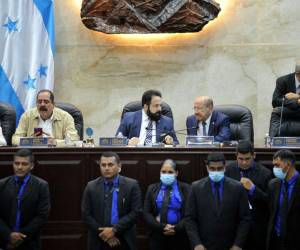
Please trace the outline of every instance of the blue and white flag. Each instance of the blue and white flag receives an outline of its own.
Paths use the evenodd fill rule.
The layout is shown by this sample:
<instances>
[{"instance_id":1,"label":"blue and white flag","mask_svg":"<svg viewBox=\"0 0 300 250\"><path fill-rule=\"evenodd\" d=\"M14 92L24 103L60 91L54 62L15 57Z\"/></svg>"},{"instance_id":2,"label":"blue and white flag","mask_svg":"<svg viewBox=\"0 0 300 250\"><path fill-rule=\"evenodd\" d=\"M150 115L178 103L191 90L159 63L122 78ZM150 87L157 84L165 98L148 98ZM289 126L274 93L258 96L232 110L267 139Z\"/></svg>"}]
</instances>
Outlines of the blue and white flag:
<instances>
[{"instance_id":1,"label":"blue and white flag","mask_svg":"<svg viewBox=\"0 0 300 250\"><path fill-rule=\"evenodd\" d=\"M37 92L42 89L48 89L53 90L54 74L54 62L53 57L55 50L55 43L53 4L53 0L0 0L0 101L13 105L16 109L18 121L22 113L26 110L35 106L36 96Z\"/></svg>"}]
</instances>

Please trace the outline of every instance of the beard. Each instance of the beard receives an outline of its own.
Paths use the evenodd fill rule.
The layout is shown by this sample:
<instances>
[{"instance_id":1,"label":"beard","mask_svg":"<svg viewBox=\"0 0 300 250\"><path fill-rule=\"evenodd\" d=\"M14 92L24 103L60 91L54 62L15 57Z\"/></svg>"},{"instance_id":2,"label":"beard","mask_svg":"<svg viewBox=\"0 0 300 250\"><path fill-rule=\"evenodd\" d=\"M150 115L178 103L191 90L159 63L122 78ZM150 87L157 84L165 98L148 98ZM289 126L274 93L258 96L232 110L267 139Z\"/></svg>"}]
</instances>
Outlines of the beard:
<instances>
[{"instance_id":1,"label":"beard","mask_svg":"<svg viewBox=\"0 0 300 250\"><path fill-rule=\"evenodd\" d=\"M156 111L158 112L152 113L149 108L148 106L147 113L148 117L153 121L157 122L158 121L160 120L161 116L161 111Z\"/></svg>"},{"instance_id":2,"label":"beard","mask_svg":"<svg viewBox=\"0 0 300 250\"><path fill-rule=\"evenodd\" d=\"M39 111L48 111L48 109L47 108L42 106L42 107L39 108Z\"/></svg>"}]
</instances>

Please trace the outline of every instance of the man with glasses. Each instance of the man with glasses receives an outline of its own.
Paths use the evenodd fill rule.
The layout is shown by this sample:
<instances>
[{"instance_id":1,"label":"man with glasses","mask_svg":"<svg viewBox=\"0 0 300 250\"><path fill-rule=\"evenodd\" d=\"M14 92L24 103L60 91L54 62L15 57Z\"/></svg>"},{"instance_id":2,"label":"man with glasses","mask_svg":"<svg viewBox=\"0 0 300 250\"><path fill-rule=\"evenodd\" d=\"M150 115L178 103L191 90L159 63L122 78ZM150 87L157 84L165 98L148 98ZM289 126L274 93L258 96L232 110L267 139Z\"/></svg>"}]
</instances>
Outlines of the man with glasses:
<instances>
[{"instance_id":1,"label":"man with glasses","mask_svg":"<svg viewBox=\"0 0 300 250\"><path fill-rule=\"evenodd\" d=\"M55 106L53 93L49 90L44 89L38 92L36 100L36 107L27 111L22 115L18 126L15 133L12 138L12 145L19 145L20 137L45 136L50 138L53 144L60 144L64 143L64 139L68 137L69 140L80 140L75 126L73 117L65 111L56 107Z\"/></svg>"},{"instance_id":2,"label":"man with glasses","mask_svg":"<svg viewBox=\"0 0 300 250\"><path fill-rule=\"evenodd\" d=\"M230 121L228 116L220 112L213 110L213 101L211 97L205 96L200 96L195 99L194 104L194 115L187 117L186 122L187 131L188 135L209 136L214 136L214 140L218 142L229 141L230 139Z\"/></svg>"}]
</instances>

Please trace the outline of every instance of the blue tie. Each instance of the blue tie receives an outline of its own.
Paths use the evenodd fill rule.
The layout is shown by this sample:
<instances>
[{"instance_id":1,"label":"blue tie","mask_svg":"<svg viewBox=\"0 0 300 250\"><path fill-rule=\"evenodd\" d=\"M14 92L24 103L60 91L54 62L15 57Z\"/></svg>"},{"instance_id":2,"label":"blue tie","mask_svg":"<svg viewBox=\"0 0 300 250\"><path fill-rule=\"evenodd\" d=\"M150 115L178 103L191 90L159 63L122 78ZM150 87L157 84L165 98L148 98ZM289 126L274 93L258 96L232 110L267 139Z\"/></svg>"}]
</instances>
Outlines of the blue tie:
<instances>
[{"instance_id":1,"label":"blue tie","mask_svg":"<svg viewBox=\"0 0 300 250\"><path fill-rule=\"evenodd\" d=\"M146 128L146 137L144 143L144 145L148 145L152 144L152 122L150 119L148 126Z\"/></svg>"},{"instance_id":2,"label":"blue tie","mask_svg":"<svg viewBox=\"0 0 300 250\"><path fill-rule=\"evenodd\" d=\"M204 122L206 121L202 122L203 130L203 136L207 136L206 129L206 122Z\"/></svg>"}]
</instances>

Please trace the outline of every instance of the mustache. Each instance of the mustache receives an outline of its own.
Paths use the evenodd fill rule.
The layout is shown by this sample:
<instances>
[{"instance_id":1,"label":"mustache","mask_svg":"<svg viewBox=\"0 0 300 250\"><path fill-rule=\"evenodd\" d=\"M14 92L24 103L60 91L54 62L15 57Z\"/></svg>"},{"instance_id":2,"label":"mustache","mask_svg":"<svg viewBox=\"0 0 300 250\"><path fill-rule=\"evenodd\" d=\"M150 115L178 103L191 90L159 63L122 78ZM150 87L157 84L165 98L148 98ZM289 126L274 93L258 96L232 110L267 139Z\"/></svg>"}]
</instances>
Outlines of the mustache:
<instances>
[{"instance_id":1,"label":"mustache","mask_svg":"<svg viewBox=\"0 0 300 250\"><path fill-rule=\"evenodd\" d=\"M47 111L49 110L45 107L40 107L39 110L42 111Z\"/></svg>"}]
</instances>

